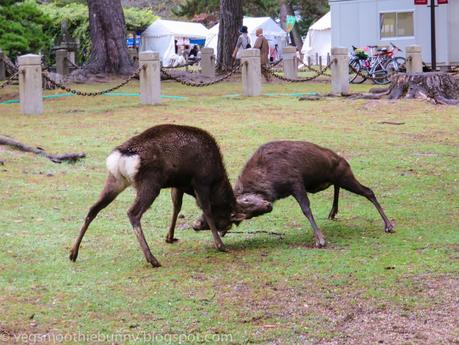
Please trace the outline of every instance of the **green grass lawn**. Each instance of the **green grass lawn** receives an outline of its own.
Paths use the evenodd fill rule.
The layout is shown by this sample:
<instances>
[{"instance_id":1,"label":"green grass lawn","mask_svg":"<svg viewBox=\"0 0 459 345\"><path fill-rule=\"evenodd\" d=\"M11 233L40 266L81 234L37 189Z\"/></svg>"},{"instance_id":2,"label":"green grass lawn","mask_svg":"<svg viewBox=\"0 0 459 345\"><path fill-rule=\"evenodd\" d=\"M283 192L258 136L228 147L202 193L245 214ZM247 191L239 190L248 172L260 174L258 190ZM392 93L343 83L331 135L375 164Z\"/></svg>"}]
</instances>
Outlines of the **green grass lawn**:
<instances>
[{"instance_id":1,"label":"green grass lawn","mask_svg":"<svg viewBox=\"0 0 459 345\"><path fill-rule=\"evenodd\" d=\"M22 343L26 338L42 336L43 343L52 343L52 337L97 335L102 338L63 339L63 344L104 343L104 336L125 336L112 341L118 344L206 343L211 344L446 344L459 343L459 225L458 221L459 187L459 108L439 106L417 101L373 101L336 98L301 102L291 94L329 91L329 83L264 85L264 97L242 98L240 82L229 82L206 88L190 88L166 81L162 94L187 97L182 99L165 98L160 106L141 106L137 97L66 97L46 100L42 116L21 116L18 104L0 104L0 133L32 145L38 145L53 153L86 152L87 158L77 164L56 164L38 156L0 147L0 225L0 344ZM76 264L68 261L68 252L79 231L87 211L101 191L106 174L105 158L116 145L149 127L164 123L185 124L204 128L214 135L221 147L232 184L249 156L263 143L277 139L307 140L335 150L349 160L357 179L373 189L389 218L396 222L396 234L386 234L376 209L364 198L342 191L337 221L326 219L332 204L332 189L311 196L312 211L328 242L326 249L315 249L311 227L293 198L278 201L270 214L244 222L223 240L229 252L216 252L210 232L195 233L189 226L200 213L193 199L186 196L176 235L181 241L168 245L164 240L172 211L169 190L164 190L143 218L144 230L152 251L163 266L153 270L145 261L125 213L135 197L130 188L98 216L85 235ZM11 87L0 90L0 101L17 97L17 89ZM138 92L138 85L134 82L120 91ZM265 233L250 234L256 231L285 233L284 239ZM108 85L78 86L87 90L104 89ZM366 85L353 87L358 91L369 89ZM400 125L380 123L384 121L404 123Z\"/></svg>"}]
</instances>

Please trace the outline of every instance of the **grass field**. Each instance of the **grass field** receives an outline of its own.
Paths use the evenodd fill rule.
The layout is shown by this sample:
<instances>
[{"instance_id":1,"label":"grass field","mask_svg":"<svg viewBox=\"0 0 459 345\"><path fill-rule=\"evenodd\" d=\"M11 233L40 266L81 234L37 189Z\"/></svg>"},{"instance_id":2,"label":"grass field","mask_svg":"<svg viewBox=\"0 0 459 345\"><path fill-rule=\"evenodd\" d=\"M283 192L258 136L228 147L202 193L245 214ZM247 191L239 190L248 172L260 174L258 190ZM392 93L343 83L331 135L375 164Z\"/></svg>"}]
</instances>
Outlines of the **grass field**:
<instances>
[{"instance_id":1,"label":"grass field","mask_svg":"<svg viewBox=\"0 0 459 345\"><path fill-rule=\"evenodd\" d=\"M102 96L93 98L69 97L46 100L44 116L20 116L18 104L0 104L1 133L55 153L86 151L88 157L75 165L55 164L38 156L0 147L0 225L0 343L52 343L61 340L67 344L98 343L137 344L190 344L459 344L459 183L459 109L414 101L355 101L338 98L304 103L288 93L328 92L329 84L265 84L263 98L239 97L240 84L230 82L206 88L191 88L164 82L162 94L187 97L182 99L165 98L160 106L140 106L137 97ZM224 239L228 253L216 252L209 232L194 233L189 226L200 213L193 199L186 196L174 245L164 241L172 210L169 191L164 190L142 220L151 250L163 266L154 270L145 262L125 213L135 197L132 189L127 190L94 221L82 243L78 262L69 262L68 253L90 205L97 199L106 175L105 158L112 148L148 127L163 123L187 124L207 129L219 141L232 184L244 163L260 144L276 139L306 140L331 148L348 159L358 179L373 189L390 219L396 223L396 234L386 234L376 209L365 199L343 191L337 221L326 220L332 203L332 189L311 196L312 211L327 240L328 248L315 250L312 229L293 198L278 201L270 214L244 222ZM15 87L0 90L1 100L18 97ZM284 233L284 239L267 233L250 234L257 231ZM121 91L137 92L139 86L134 83ZM107 85L93 85L84 89L101 89ZM381 122L404 123L396 125Z\"/></svg>"}]
</instances>

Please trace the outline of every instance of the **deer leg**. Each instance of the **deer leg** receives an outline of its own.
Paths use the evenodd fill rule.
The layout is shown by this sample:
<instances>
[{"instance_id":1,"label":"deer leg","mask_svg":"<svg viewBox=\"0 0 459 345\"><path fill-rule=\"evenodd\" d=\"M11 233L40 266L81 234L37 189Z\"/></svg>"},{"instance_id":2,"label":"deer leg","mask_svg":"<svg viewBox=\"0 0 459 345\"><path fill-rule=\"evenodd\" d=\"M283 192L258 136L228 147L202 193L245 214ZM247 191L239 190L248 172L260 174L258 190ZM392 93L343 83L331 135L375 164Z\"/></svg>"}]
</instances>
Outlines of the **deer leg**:
<instances>
[{"instance_id":1,"label":"deer leg","mask_svg":"<svg viewBox=\"0 0 459 345\"><path fill-rule=\"evenodd\" d=\"M171 196L173 203L173 212L172 219L167 236L166 237L166 242L169 243L173 243L179 240L174 238L174 232L178 215L181 209L184 192L180 189L176 188L172 188L171 191Z\"/></svg>"},{"instance_id":2,"label":"deer leg","mask_svg":"<svg viewBox=\"0 0 459 345\"><path fill-rule=\"evenodd\" d=\"M218 230L215 224L211 208L210 199L210 192L208 187L201 187L199 188L195 188L195 193L198 203L201 207L203 211L205 219L211 230L213 236L215 247L220 251L226 251L223 243L218 232Z\"/></svg>"},{"instance_id":3,"label":"deer leg","mask_svg":"<svg viewBox=\"0 0 459 345\"><path fill-rule=\"evenodd\" d=\"M154 267L159 267L161 266L157 259L153 256L147 243L142 229L141 223L141 219L142 215L146 212L160 192L160 188L158 187L149 185L151 182L150 178L147 182L143 183L138 183L136 186L137 194L136 199L134 203L131 207L128 212L128 216L132 226L141 248L144 254L146 261L150 263Z\"/></svg>"},{"instance_id":4,"label":"deer leg","mask_svg":"<svg viewBox=\"0 0 459 345\"><path fill-rule=\"evenodd\" d=\"M332 208L329 214L328 218L332 220L334 220L336 215L338 212L338 208L339 192L340 188L338 185L334 185L334 196Z\"/></svg>"},{"instance_id":5,"label":"deer leg","mask_svg":"<svg viewBox=\"0 0 459 345\"><path fill-rule=\"evenodd\" d=\"M316 223L310 208L310 203L308 198L307 193L304 187L299 187L297 191L295 191L293 195L299 204L304 214L309 221L313 229L316 240L316 247L320 248L325 247L326 243L325 239L322 233Z\"/></svg>"},{"instance_id":6,"label":"deer leg","mask_svg":"<svg viewBox=\"0 0 459 345\"><path fill-rule=\"evenodd\" d=\"M70 260L75 262L78 256L78 253L81 242L88 228L91 223L96 217L99 212L106 207L125 189L127 185L125 181L121 179L117 179L110 173L106 180L104 188L102 191L98 200L89 210L79 234L71 250L69 258Z\"/></svg>"},{"instance_id":7,"label":"deer leg","mask_svg":"<svg viewBox=\"0 0 459 345\"><path fill-rule=\"evenodd\" d=\"M361 195L365 197L372 202L375 207L378 211L385 224L385 232L394 232L394 226L385 214L383 209L377 200L373 191L369 188L360 184L351 172L345 175L341 180L339 185L344 189L356 194Z\"/></svg>"}]
</instances>

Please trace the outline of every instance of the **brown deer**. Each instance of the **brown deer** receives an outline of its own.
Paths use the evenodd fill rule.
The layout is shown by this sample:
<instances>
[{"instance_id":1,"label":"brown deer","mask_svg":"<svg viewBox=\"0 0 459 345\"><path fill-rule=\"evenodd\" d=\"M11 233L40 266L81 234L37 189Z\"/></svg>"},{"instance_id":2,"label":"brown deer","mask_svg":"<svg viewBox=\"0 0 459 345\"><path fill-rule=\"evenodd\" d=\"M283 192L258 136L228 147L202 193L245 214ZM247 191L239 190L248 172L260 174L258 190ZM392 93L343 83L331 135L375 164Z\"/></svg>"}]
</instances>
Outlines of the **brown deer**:
<instances>
[{"instance_id":1,"label":"brown deer","mask_svg":"<svg viewBox=\"0 0 459 345\"><path fill-rule=\"evenodd\" d=\"M240 175L234 189L240 213L244 214L243 219L249 219L272 211L274 201L291 196L296 199L314 231L317 247L324 247L326 243L325 238L316 223L312 214L307 193L316 193L326 189L330 186L334 185L334 196L333 205L329 215L329 219L334 219L338 211L339 192L341 188L365 197L372 202L380 214L385 224L385 232L393 232L394 225L389 221L371 189L360 184L354 176L350 166L346 160L337 154L330 150L308 142L298 141L274 141L261 146L247 162ZM193 225L194 230L210 229L202 215Z\"/></svg>"},{"instance_id":2,"label":"brown deer","mask_svg":"<svg viewBox=\"0 0 459 345\"><path fill-rule=\"evenodd\" d=\"M165 241L169 243L175 242L174 231L177 217L181 208L183 194L186 193L196 197L198 206L202 209L205 218L211 229L216 249L223 251L224 246L218 231L225 232L242 217L237 212L236 200L229 182L220 150L214 138L204 130L194 127L165 124L153 127L134 137L114 149L107 159L108 176L98 201L90 209L70 254L70 260L76 261L80 244L89 225L101 210L109 205L128 185L133 185L137 193L134 203L128 212L129 219L147 261L154 267L159 267L160 263L152 254L144 236L141 224L141 217L152 204L162 188L172 188L172 196L174 207L172 221Z\"/></svg>"},{"instance_id":3,"label":"brown deer","mask_svg":"<svg viewBox=\"0 0 459 345\"><path fill-rule=\"evenodd\" d=\"M261 146L248 161L243 169L234 189L238 204L243 210L246 220L254 217L272 211L272 203L276 200L291 196L295 198L312 227L316 238L316 246L323 247L326 243L324 237L316 223L312 214L307 193L316 193L324 190L333 184L334 188L334 196L333 205L329 215L329 219L334 219L338 211L339 192L341 188L365 197L374 204L384 222L386 232L393 232L394 226L387 217L371 189L359 183L354 176L350 166L345 159L329 149L305 141L274 141Z\"/></svg>"}]
</instances>

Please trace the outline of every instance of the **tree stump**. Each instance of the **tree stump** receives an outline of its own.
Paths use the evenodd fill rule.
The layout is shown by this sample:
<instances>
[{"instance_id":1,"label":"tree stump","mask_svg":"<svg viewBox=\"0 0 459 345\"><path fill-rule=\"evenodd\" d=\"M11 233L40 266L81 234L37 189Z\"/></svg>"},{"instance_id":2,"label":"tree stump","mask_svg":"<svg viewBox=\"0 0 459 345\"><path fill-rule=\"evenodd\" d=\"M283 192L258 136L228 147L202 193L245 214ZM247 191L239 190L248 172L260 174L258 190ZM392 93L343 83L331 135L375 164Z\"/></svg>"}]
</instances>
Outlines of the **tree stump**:
<instances>
[{"instance_id":1,"label":"tree stump","mask_svg":"<svg viewBox=\"0 0 459 345\"><path fill-rule=\"evenodd\" d=\"M430 72L426 73L398 73L391 77L391 85L387 91L383 95L390 99L399 99L403 98L408 99L423 99L431 101L437 104L459 104L459 82L452 76L446 73L440 72Z\"/></svg>"}]
</instances>

